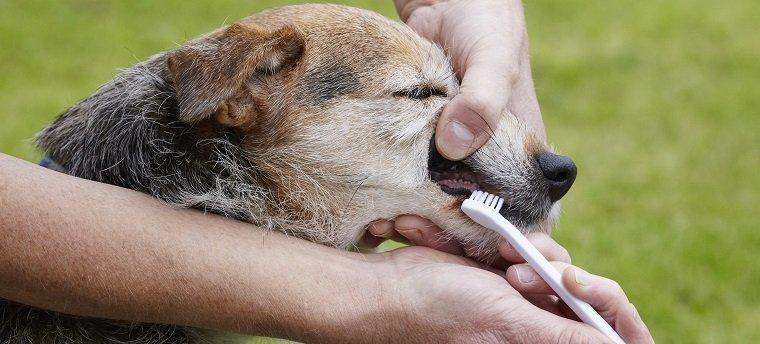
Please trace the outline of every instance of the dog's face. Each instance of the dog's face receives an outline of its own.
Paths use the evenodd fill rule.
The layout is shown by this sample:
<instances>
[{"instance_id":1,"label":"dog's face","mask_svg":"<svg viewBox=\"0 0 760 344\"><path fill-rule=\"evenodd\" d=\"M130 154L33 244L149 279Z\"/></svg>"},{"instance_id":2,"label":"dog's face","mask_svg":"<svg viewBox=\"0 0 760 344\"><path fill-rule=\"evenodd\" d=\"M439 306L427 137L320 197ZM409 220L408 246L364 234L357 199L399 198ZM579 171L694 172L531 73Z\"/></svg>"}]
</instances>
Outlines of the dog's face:
<instances>
[{"instance_id":1,"label":"dog's face","mask_svg":"<svg viewBox=\"0 0 760 344\"><path fill-rule=\"evenodd\" d=\"M506 201L502 214L524 231L548 231L558 209L557 201L567 191L576 173L570 161L550 153L546 145L515 117L505 113L499 127L489 129L493 137L480 150L462 162L448 161L437 153L432 140L436 121L445 104L458 93L458 82L442 49L418 36L408 27L367 11L339 6L310 5L287 7L264 12L193 41L158 58L173 89L178 111L176 117L199 133L224 131L234 133L237 158L213 160L218 164L241 158L251 167L233 169L227 174L248 174L243 179L254 185L255 192L219 192L229 198L247 198L251 215L244 218L263 227L280 230L314 241L346 249L356 244L370 221L411 213L431 218L451 237L477 248L474 254L484 259L493 254L497 237L469 220L458 208L472 190L480 189L502 196ZM181 200L175 203L192 204L196 201Z\"/></svg>"}]
</instances>

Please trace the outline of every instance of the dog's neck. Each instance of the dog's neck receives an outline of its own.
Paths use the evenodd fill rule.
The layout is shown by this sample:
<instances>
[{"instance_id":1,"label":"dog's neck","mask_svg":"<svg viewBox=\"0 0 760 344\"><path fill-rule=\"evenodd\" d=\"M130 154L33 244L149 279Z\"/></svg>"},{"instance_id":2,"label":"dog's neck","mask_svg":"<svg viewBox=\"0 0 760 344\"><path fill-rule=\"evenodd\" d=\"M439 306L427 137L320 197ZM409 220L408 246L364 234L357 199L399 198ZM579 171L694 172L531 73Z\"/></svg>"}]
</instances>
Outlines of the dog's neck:
<instances>
[{"instance_id":1,"label":"dog's neck","mask_svg":"<svg viewBox=\"0 0 760 344\"><path fill-rule=\"evenodd\" d=\"M252 201L261 199L267 191L258 185L255 168L240 147L240 134L228 128L210 123L191 124L177 120L177 103L173 86L167 81L164 55L157 55L147 61L125 70L113 80L102 86L97 92L66 111L52 124L39 134L37 141L46 154L71 175L124 187L151 194L169 203L184 207L194 207L248 221L260 216L250 206Z\"/></svg>"}]
</instances>

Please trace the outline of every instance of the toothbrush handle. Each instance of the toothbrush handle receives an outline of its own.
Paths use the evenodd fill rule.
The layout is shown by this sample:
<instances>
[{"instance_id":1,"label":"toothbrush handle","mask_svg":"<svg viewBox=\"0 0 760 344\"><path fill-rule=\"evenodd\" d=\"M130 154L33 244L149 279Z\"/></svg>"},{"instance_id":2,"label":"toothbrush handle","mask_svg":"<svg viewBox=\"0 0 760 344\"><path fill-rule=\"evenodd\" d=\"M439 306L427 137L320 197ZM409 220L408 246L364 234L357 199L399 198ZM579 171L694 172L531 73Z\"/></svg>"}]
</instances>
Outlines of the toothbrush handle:
<instances>
[{"instance_id":1,"label":"toothbrush handle","mask_svg":"<svg viewBox=\"0 0 760 344\"><path fill-rule=\"evenodd\" d=\"M495 222L492 230L496 231L504 237L538 273L557 294L578 316L584 322L595 328L607 336L617 344L626 344L623 340L599 314L594 310L592 306L572 295L563 285L561 275L533 245L528 240L522 233L502 216L492 218Z\"/></svg>"}]
</instances>

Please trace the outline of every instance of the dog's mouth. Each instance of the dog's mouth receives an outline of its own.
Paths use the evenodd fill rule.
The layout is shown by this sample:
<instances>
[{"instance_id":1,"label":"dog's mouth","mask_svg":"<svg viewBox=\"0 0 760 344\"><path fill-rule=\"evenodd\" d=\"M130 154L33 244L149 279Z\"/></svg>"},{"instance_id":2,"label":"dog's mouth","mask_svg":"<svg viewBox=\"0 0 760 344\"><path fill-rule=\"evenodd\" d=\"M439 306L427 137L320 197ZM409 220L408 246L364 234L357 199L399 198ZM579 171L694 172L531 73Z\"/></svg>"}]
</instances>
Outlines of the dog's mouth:
<instances>
[{"instance_id":1,"label":"dog's mouth","mask_svg":"<svg viewBox=\"0 0 760 344\"><path fill-rule=\"evenodd\" d=\"M475 171L462 161L456 161L448 160L437 152L434 142L431 142L428 163L428 167L430 179L438 184L443 192L450 195L460 197L469 197L476 189L498 194L497 190L489 185L481 175Z\"/></svg>"},{"instance_id":2,"label":"dog's mouth","mask_svg":"<svg viewBox=\"0 0 760 344\"><path fill-rule=\"evenodd\" d=\"M513 193L508 186L498 184L488 173L482 173L468 164L468 160L460 161L448 160L437 151L434 141L431 141L428 158L428 171L430 180L436 183L444 193L462 199L469 197L475 191L479 190L503 197L504 204L499 213L519 228L533 228L547 219L553 205L543 188L543 182L539 181L535 171L523 174L523 180L525 189L520 192Z\"/></svg>"},{"instance_id":3,"label":"dog's mouth","mask_svg":"<svg viewBox=\"0 0 760 344\"><path fill-rule=\"evenodd\" d=\"M455 196L461 196L468 197L474 191L481 189L481 184L479 176L463 163L453 161L445 160L446 164L438 164L435 166L429 166L429 170L430 178L440 186L441 190L450 195Z\"/></svg>"}]
</instances>

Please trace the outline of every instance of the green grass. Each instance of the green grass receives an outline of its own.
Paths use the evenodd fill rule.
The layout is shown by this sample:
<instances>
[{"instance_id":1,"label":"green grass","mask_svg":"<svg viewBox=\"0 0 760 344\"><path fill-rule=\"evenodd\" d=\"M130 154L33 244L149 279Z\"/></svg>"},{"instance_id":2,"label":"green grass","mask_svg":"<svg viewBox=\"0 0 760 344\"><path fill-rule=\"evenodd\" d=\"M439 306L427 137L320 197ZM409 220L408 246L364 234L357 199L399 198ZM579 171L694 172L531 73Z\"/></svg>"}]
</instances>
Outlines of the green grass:
<instances>
[{"instance_id":1,"label":"green grass","mask_svg":"<svg viewBox=\"0 0 760 344\"><path fill-rule=\"evenodd\" d=\"M714 1L571 1L533 0L526 3L536 84L551 141L578 162L580 176L564 203L564 216L555 237L573 253L575 263L618 280L638 307L659 343L760 343L760 221L758 216L760 201L760 36L757 29L759 7L756 0ZM158 1L5 1L0 1L0 151L34 161L40 157L29 139L58 113L86 95L122 68L199 34L259 10L292 1ZM389 1L343 1L395 16Z\"/></svg>"}]
</instances>

